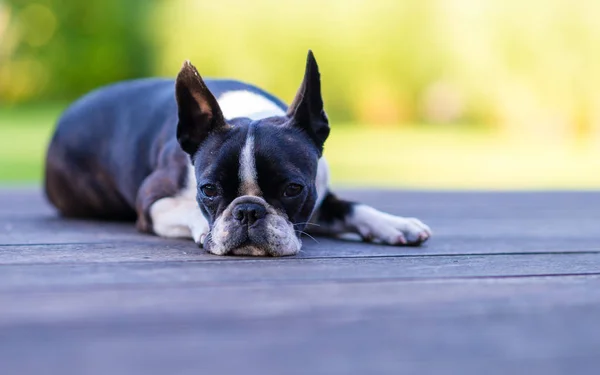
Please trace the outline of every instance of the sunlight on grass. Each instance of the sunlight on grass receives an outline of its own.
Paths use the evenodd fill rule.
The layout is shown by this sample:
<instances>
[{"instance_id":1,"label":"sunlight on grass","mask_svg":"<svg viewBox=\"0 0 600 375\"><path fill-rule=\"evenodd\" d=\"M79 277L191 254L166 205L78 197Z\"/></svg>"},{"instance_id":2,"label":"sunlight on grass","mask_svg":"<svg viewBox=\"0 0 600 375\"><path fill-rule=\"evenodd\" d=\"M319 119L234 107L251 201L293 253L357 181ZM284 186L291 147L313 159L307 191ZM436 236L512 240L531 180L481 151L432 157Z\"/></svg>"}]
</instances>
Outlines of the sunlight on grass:
<instances>
[{"instance_id":1,"label":"sunlight on grass","mask_svg":"<svg viewBox=\"0 0 600 375\"><path fill-rule=\"evenodd\" d=\"M442 189L544 189L577 188L587 189L600 188L600 148L591 144L552 144L542 141L520 140L481 130L477 131L463 127L436 127L420 126L397 128L381 128L342 124L334 124L325 152L330 164L334 184L345 186L369 186ZM10 110L0 109L0 127L3 135L0 139L0 183L40 183L42 176L43 161L48 141L61 107L35 107L30 109Z\"/></svg>"},{"instance_id":2,"label":"sunlight on grass","mask_svg":"<svg viewBox=\"0 0 600 375\"><path fill-rule=\"evenodd\" d=\"M583 146L554 145L541 142L521 141L489 132L478 132L462 129L425 129L421 128L380 130L340 126L334 128L325 153L330 163L334 183L342 185L354 185L444 189L525 189L600 188L600 174L592 172L600 170L600 148L591 145Z\"/></svg>"},{"instance_id":3,"label":"sunlight on grass","mask_svg":"<svg viewBox=\"0 0 600 375\"><path fill-rule=\"evenodd\" d=\"M42 170L47 144L53 130L55 121L61 111L61 107L54 106L11 109L0 108L0 129L2 136L0 140L0 182L36 182L41 180Z\"/></svg>"}]
</instances>

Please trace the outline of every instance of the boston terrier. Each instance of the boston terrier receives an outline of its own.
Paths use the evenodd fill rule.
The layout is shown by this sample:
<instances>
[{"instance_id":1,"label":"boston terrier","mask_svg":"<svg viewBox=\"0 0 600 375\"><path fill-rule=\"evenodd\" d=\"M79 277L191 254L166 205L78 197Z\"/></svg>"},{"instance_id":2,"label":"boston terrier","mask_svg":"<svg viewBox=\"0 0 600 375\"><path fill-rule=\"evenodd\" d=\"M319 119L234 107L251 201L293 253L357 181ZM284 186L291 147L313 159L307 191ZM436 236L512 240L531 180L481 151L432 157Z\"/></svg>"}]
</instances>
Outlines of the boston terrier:
<instances>
[{"instance_id":1,"label":"boston terrier","mask_svg":"<svg viewBox=\"0 0 600 375\"><path fill-rule=\"evenodd\" d=\"M313 53L309 50L303 80L295 98L289 106L274 96L252 85L234 80L203 80L194 66L186 60L176 79L143 79L121 82L101 88L82 97L68 108L59 120L47 152L45 168L45 191L49 200L63 216L115 220L135 220L140 231L172 238L191 238L208 252L219 255L284 256L297 254L301 248L301 235L304 231L333 236L350 233L358 234L366 241L374 241L390 245L420 245L431 236L430 228L417 219L394 216L363 204L338 199L330 190L328 183L329 171L322 152L330 129L321 94L320 74Z\"/></svg>"}]
</instances>

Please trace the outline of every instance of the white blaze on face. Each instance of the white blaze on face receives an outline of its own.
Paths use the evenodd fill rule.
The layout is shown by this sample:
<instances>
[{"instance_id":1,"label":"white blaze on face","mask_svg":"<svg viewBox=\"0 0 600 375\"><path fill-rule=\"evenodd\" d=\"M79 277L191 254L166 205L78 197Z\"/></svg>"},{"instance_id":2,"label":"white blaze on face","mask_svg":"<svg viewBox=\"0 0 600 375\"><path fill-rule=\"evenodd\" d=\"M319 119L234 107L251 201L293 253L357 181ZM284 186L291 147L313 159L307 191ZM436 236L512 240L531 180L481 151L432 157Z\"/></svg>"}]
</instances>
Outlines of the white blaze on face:
<instances>
[{"instance_id":1,"label":"white blaze on face","mask_svg":"<svg viewBox=\"0 0 600 375\"><path fill-rule=\"evenodd\" d=\"M243 90L229 91L219 96L218 101L220 107L224 115L227 119L231 119L239 117L244 117L256 120L273 116L284 116L286 112L274 102L266 97L254 92ZM239 172L240 184L239 195L245 195L260 196L261 192L257 180L256 166L254 149L255 141L253 130L254 129L250 128L244 145L240 154L240 167Z\"/></svg>"},{"instance_id":2,"label":"white blaze on face","mask_svg":"<svg viewBox=\"0 0 600 375\"><path fill-rule=\"evenodd\" d=\"M252 127L250 125L245 143L241 151L239 163L240 163L239 174L240 181L239 194L242 195L260 196L261 192L258 185L254 145L255 141Z\"/></svg>"}]
</instances>

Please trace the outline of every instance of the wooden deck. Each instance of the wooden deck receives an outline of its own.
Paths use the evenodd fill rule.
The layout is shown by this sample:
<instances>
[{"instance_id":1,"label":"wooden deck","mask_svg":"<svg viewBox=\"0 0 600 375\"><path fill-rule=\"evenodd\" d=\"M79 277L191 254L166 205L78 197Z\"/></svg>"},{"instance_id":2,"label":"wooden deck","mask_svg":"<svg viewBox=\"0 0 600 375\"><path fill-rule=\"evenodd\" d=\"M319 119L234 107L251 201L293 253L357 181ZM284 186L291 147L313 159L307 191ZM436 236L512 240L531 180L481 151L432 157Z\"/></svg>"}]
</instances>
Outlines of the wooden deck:
<instances>
[{"instance_id":1,"label":"wooden deck","mask_svg":"<svg viewBox=\"0 0 600 375\"><path fill-rule=\"evenodd\" d=\"M36 189L0 189L0 374L151 374L242 374L249 375L328 374L597 374L600 368L600 193L430 193L350 190L343 194L397 214L419 217L433 228L434 238L424 248L401 248L317 238L318 244L306 237L304 252L295 258L261 259L208 256L189 241L165 240L136 233L132 225L59 220Z\"/></svg>"}]
</instances>

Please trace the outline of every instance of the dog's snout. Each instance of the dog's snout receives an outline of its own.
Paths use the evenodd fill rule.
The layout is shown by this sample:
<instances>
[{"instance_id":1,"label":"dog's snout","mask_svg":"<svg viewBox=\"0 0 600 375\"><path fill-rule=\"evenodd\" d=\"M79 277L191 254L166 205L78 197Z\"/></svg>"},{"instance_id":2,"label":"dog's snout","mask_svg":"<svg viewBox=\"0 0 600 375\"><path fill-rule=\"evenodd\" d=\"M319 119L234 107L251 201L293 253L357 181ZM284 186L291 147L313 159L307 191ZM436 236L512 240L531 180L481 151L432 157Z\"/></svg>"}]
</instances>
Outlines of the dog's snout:
<instances>
[{"instance_id":1,"label":"dog's snout","mask_svg":"<svg viewBox=\"0 0 600 375\"><path fill-rule=\"evenodd\" d=\"M265 217L267 213L267 211L265 207L259 204L253 203L241 203L234 208L233 213L234 218L243 224L252 225L257 221Z\"/></svg>"}]
</instances>

